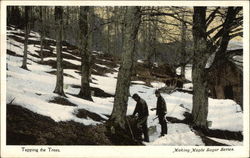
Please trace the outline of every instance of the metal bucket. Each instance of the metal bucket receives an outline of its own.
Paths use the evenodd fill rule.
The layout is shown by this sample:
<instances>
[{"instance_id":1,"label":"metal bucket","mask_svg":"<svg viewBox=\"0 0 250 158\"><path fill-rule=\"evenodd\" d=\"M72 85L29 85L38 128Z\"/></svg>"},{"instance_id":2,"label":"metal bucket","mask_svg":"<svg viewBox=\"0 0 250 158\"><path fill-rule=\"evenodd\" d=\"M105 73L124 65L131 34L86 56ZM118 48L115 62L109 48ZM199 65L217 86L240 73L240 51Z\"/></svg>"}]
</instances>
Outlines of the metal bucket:
<instances>
[{"instance_id":1,"label":"metal bucket","mask_svg":"<svg viewBox=\"0 0 250 158\"><path fill-rule=\"evenodd\" d=\"M151 135L152 135L157 132L157 130L156 126L157 125L148 127L148 134Z\"/></svg>"}]
</instances>

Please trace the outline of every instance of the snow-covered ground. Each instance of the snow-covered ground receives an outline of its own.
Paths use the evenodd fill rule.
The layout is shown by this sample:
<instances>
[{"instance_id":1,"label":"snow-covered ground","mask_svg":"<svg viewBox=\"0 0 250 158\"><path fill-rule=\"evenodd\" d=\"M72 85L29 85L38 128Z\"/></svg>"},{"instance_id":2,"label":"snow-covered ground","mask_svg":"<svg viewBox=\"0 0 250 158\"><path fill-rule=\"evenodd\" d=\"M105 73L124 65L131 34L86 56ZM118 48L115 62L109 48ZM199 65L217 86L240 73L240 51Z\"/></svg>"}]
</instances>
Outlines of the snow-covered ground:
<instances>
[{"instance_id":1,"label":"snow-covered ground","mask_svg":"<svg viewBox=\"0 0 250 158\"><path fill-rule=\"evenodd\" d=\"M210 129L217 129L233 131L243 131L243 126L242 113L239 105L231 100L222 100L209 98L209 106L208 121L211 121ZM156 116L154 111L149 111L150 115L148 121L148 126L156 126L157 132L150 136L150 140L151 142L147 145L191 145L204 145L201 140L201 138L196 136L185 124L175 123L168 123L168 135L161 138L157 138L160 136L160 126L157 119L153 120ZM179 92L175 92L169 95L167 94L162 94L166 102L168 111L167 116L177 118L183 121L184 117L184 112L191 112L192 108L192 95L187 93ZM130 94L137 93L147 102L149 109L156 107L156 98L154 92L160 85L152 84L156 87L152 88L142 85L132 85L130 88ZM129 98L128 105L128 114L132 114L136 103L132 98ZM179 106L182 104L184 106Z\"/></svg>"},{"instance_id":2,"label":"snow-covered ground","mask_svg":"<svg viewBox=\"0 0 250 158\"><path fill-rule=\"evenodd\" d=\"M232 50L239 49L243 49L243 45L242 41L240 41L230 40L228 46L227 50Z\"/></svg>"},{"instance_id":3,"label":"snow-covered ground","mask_svg":"<svg viewBox=\"0 0 250 158\"><path fill-rule=\"evenodd\" d=\"M39 58L33 57L28 54L28 57L33 60L28 60L28 68L30 71L25 70L20 67L22 63L22 57L7 55L7 103L11 102L14 98L13 104L16 104L28 109L36 113L50 117L56 121L67 121L71 120L82 123L86 125L95 125L102 122L97 122L89 118L85 119L76 117L75 113L79 109L84 108L99 114L106 119L105 114L111 115L114 97L105 98L93 97L94 102L87 101L67 94L78 94L81 89L71 87L70 84L80 85L81 76L73 70L69 69L64 70L63 72L73 76L74 78L64 76L64 89L69 101L77 105L78 106L63 106L59 104L48 102L59 95L53 93L56 81L56 76L45 72L55 71L51 66L41 65L35 62L40 60ZM243 126L242 113L238 104L231 100L222 100L209 98L209 107L208 120L211 121L211 129L217 129L233 131L243 131ZM204 145L200 137L195 134L189 127L188 125L179 123L168 123L168 135L159 138L160 132L160 126L157 119L153 120L156 116L154 111L149 111L148 126L151 127L156 127L156 132L150 134L150 142L144 144L149 145L169 145L173 146L178 145ZM187 93L177 92L177 91L169 95L167 94L162 94L167 104L168 116L174 117L181 120L184 119L183 113L192 111L192 95ZM147 102L149 109L156 107L156 98L154 94L155 90L164 86L164 84L159 82L152 83L153 87L148 87L142 84L142 81L134 81L130 88L131 95L138 93ZM91 75L95 79L91 85L93 87L97 87L113 95L115 91L117 72L105 74L107 76ZM19 55L23 55L23 44L12 39L8 39L7 44L8 44L7 48ZM128 101L128 115L132 114L135 107L136 102L130 97ZM242 142L215 139L229 145L242 145ZM29 53L39 55L34 51L40 49L39 47L32 45L28 46ZM186 78L191 80L191 68L189 65L186 69ZM33 39L37 38L39 41L39 35L33 31ZM67 60L69 62L79 65L79 61ZM7 33L12 34L15 30L12 30ZM108 66L97 64L101 67L106 67ZM192 87L192 85L186 85L188 88ZM51 60L55 60L55 58L51 58Z\"/></svg>"},{"instance_id":4,"label":"snow-covered ground","mask_svg":"<svg viewBox=\"0 0 250 158\"><path fill-rule=\"evenodd\" d=\"M185 71L185 78L190 81L192 81L192 65L188 64L187 66L186 64ZM178 67L176 70L177 75L181 75L181 67Z\"/></svg>"}]
</instances>

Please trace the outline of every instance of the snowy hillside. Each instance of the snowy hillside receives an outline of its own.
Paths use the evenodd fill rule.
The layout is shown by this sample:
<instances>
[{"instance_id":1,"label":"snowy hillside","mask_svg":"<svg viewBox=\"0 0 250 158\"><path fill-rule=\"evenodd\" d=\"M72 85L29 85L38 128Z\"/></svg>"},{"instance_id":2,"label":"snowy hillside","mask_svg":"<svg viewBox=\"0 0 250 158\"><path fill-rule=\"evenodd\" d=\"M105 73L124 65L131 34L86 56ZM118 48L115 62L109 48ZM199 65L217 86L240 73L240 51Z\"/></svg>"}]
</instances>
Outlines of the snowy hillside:
<instances>
[{"instance_id":1,"label":"snowy hillside","mask_svg":"<svg viewBox=\"0 0 250 158\"><path fill-rule=\"evenodd\" d=\"M56 100L60 97L53 93L55 87L56 79L55 73L56 69L53 64L56 60L55 46L51 41L51 53L49 49L44 49L49 52L44 59L45 64L41 64L39 55L40 47L39 42L40 38L38 33L32 31L30 40L32 44L28 45L28 66L29 71L20 68L22 62L23 48L24 46L22 41L24 38L22 30L17 30L13 27L8 27L7 36L7 88L7 98L6 102L20 106L38 114L49 117L57 122L66 121L72 121L80 123L84 125L96 125L101 124L107 120L112 111L118 71L119 65L106 58L102 54L95 52L96 63L93 66L91 78L92 79L91 86L94 91L93 102L82 99L76 96L80 90L80 85L81 77L77 68L80 66L80 56L74 53L72 48L67 45L63 45L64 62L72 66L64 68L64 91L67 97L63 98L61 103ZM179 123L168 121L168 135L159 138L160 134L160 127L154 111L150 111L148 122L149 127L156 127L156 132L150 133L150 142L144 144L149 145L162 145L181 146L179 145L194 146L196 145L201 146L206 145L201 137L192 129L188 125L181 121L185 120L185 113L191 113L192 107L192 94L176 91L171 94L162 94L167 104L167 116L179 120ZM209 98L209 108L208 119L211 123L210 129L213 131L237 132L242 133L243 129L243 115L240 106L232 100L222 100ZM137 93L147 102L149 109L156 107L156 98L154 94L155 90L164 86L162 82L152 82L153 87L145 86L144 81L134 81L130 88L130 94ZM230 140L215 138L214 135L208 138L216 142L228 145L243 145L242 140ZM89 115L85 118L79 117L79 110L84 109L88 112L98 114L102 119L95 119ZM132 115L136 102L129 97L127 114ZM186 76L191 81L191 67L188 67ZM185 86L190 88L190 84Z\"/></svg>"}]
</instances>

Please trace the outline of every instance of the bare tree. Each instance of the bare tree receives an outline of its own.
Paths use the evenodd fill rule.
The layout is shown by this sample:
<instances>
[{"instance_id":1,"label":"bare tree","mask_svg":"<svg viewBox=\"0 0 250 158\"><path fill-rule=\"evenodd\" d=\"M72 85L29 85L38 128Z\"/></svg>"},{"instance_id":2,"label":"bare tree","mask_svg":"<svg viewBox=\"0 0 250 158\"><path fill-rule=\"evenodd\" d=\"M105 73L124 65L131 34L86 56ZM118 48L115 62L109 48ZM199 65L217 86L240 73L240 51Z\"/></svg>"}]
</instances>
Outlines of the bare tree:
<instances>
[{"instance_id":1,"label":"bare tree","mask_svg":"<svg viewBox=\"0 0 250 158\"><path fill-rule=\"evenodd\" d=\"M125 124L127 108L127 104L129 93L129 88L131 79L131 75L133 64L133 58L135 50L135 44L138 31L141 19L140 12L140 7L126 7L125 21L124 21L126 30L125 28L123 47L123 53L121 66L119 70L116 89L115 97L114 101L114 105L110 120L114 122L115 125L117 125L122 128L125 128Z\"/></svg>"},{"instance_id":2,"label":"bare tree","mask_svg":"<svg viewBox=\"0 0 250 158\"><path fill-rule=\"evenodd\" d=\"M187 27L186 23L182 22L181 23L181 49L180 47L181 51L181 58L182 56L181 65L181 77L184 78L185 78L185 74L186 58L186 53L187 55L186 51L187 35L186 36L187 31ZM182 14L182 19L185 19L185 13Z\"/></svg>"},{"instance_id":3,"label":"bare tree","mask_svg":"<svg viewBox=\"0 0 250 158\"><path fill-rule=\"evenodd\" d=\"M193 107L192 111L194 122L197 126L203 127L207 127L207 123L208 105L208 97L206 76L206 72L204 71L207 60L210 54L210 53L207 46L206 39L206 7L195 7L194 10L193 23L193 27L194 49L194 54L192 71L193 91Z\"/></svg>"},{"instance_id":4,"label":"bare tree","mask_svg":"<svg viewBox=\"0 0 250 158\"><path fill-rule=\"evenodd\" d=\"M237 35L241 35L242 31L238 31L242 24L243 17L238 15L242 9L242 7L228 7L226 10L226 14L222 16L223 23L206 31L217 16L221 15L220 8L216 7L206 19L206 15L207 7L194 7L193 22L193 29L194 47L193 66L192 70L193 90L193 106L192 113L194 125L200 128L205 129L207 128L208 100L207 75L209 71L215 67L215 65L220 64L226 56L232 54L229 52L227 52L227 48L229 41ZM210 67L207 66L207 62L209 58L215 52L215 58L213 62ZM212 37L212 33L216 31L218 31L213 35ZM235 29L237 31L235 34Z\"/></svg>"},{"instance_id":5,"label":"bare tree","mask_svg":"<svg viewBox=\"0 0 250 158\"><path fill-rule=\"evenodd\" d=\"M28 70L27 65L27 59L28 43L28 38L30 31L29 24L29 20L30 8L29 6L25 6L25 36L24 47L24 51L23 60L21 68Z\"/></svg>"},{"instance_id":6,"label":"bare tree","mask_svg":"<svg viewBox=\"0 0 250 158\"><path fill-rule=\"evenodd\" d=\"M111 44L110 46L111 41L110 43L111 37L111 33L110 35L111 29L111 25L109 22L107 25L107 39L106 43L107 41L106 47L106 51L107 53L111 53ZM106 8L107 19L110 19L111 15L110 16L111 8L112 7L108 6Z\"/></svg>"},{"instance_id":7,"label":"bare tree","mask_svg":"<svg viewBox=\"0 0 250 158\"><path fill-rule=\"evenodd\" d=\"M93 101L92 97L91 96L91 92L89 83L90 81L90 53L88 49L88 19L89 7L87 6L81 6L80 9L80 17L79 21L80 33L80 43L81 61L81 89L79 95L81 97L88 100Z\"/></svg>"},{"instance_id":8,"label":"bare tree","mask_svg":"<svg viewBox=\"0 0 250 158\"><path fill-rule=\"evenodd\" d=\"M57 62L57 75L56 86L54 92L60 95L65 96L63 88L63 76L62 57L62 40L63 22L63 8L61 7L55 7L55 11L54 12L56 27L55 26L56 36L56 44Z\"/></svg>"},{"instance_id":9,"label":"bare tree","mask_svg":"<svg viewBox=\"0 0 250 158\"><path fill-rule=\"evenodd\" d=\"M40 6L39 9L40 7L40 48L41 46L40 51L41 62L43 62L44 57L43 56L44 39L45 33L45 23L44 25L45 21L45 7Z\"/></svg>"}]
</instances>

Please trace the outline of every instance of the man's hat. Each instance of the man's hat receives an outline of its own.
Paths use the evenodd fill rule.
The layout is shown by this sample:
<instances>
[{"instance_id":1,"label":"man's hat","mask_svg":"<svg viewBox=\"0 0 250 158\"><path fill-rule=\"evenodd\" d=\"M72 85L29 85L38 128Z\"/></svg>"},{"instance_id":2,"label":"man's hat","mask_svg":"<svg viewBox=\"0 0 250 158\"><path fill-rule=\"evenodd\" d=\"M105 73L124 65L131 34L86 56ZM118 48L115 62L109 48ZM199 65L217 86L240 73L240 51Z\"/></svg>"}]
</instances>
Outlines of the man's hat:
<instances>
[{"instance_id":1,"label":"man's hat","mask_svg":"<svg viewBox=\"0 0 250 158\"><path fill-rule=\"evenodd\" d=\"M156 89L155 92L155 94L160 94L160 91Z\"/></svg>"},{"instance_id":2,"label":"man's hat","mask_svg":"<svg viewBox=\"0 0 250 158\"><path fill-rule=\"evenodd\" d=\"M133 94L132 98L134 99L139 98L139 96L136 92L135 94Z\"/></svg>"}]
</instances>

